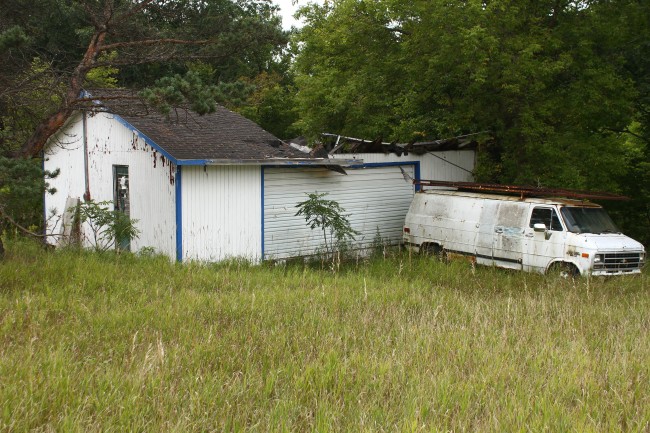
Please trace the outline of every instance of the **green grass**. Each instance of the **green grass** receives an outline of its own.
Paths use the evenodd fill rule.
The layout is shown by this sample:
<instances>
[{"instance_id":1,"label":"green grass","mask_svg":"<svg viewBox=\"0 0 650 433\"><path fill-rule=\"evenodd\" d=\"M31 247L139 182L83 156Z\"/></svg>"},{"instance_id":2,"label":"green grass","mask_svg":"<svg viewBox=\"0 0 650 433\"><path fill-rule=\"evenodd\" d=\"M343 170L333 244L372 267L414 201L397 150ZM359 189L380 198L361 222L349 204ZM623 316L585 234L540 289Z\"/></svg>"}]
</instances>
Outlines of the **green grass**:
<instances>
[{"instance_id":1,"label":"green grass","mask_svg":"<svg viewBox=\"0 0 650 433\"><path fill-rule=\"evenodd\" d=\"M0 272L0 431L158 431L534 431L650 431L650 301L647 272L637 277L571 280L471 266L466 263L445 264L406 254L341 265L337 272L298 265L254 266L235 261L218 265L178 265L163 258L88 254L71 251L45 252L30 244L10 244Z\"/></svg>"}]
</instances>

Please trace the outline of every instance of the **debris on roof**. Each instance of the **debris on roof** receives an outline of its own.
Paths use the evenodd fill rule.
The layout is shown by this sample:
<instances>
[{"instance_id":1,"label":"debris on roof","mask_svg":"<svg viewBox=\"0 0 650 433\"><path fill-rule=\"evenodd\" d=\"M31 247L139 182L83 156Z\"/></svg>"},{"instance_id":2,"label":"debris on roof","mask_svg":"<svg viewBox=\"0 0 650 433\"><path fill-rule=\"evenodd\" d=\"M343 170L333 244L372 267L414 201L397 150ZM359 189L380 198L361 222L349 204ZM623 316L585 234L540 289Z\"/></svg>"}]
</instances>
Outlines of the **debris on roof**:
<instances>
[{"instance_id":1,"label":"debris on roof","mask_svg":"<svg viewBox=\"0 0 650 433\"><path fill-rule=\"evenodd\" d=\"M373 153L393 153L399 156L411 153L419 155L434 151L457 150L472 150L477 148L478 144L478 139L482 135L488 133L484 131L482 132L444 139L410 143L384 142L379 138L375 140L367 140L328 133L321 134L325 139L322 144L329 154Z\"/></svg>"}]
</instances>

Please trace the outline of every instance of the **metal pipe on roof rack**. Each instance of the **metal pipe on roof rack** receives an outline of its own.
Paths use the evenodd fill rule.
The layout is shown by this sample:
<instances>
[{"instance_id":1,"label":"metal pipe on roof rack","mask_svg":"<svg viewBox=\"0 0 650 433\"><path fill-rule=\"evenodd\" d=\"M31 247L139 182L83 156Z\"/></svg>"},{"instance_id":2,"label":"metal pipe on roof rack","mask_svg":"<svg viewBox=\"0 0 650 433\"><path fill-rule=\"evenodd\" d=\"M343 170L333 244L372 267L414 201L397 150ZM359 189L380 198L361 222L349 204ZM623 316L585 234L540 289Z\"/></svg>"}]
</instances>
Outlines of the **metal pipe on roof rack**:
<instances>
[{"instance_id":1,"label":"metal pipe on roof rack","mask_svg":"<svg viewBox=\"0 0 650 433\"><path fill-rule=\"evenodd\" d=\"M522 199L525 197L562 197L578 199L609 200L630 200L625 196L604 192L583 191L579 190L561 189L543 188L515 185L487 184L482 183L462 182L427 180L414 180L413 183L422 186L431 186L455 188L459 190L479 192L487 192L513 194L518 194Z\"/></svg>"}]
</instances>

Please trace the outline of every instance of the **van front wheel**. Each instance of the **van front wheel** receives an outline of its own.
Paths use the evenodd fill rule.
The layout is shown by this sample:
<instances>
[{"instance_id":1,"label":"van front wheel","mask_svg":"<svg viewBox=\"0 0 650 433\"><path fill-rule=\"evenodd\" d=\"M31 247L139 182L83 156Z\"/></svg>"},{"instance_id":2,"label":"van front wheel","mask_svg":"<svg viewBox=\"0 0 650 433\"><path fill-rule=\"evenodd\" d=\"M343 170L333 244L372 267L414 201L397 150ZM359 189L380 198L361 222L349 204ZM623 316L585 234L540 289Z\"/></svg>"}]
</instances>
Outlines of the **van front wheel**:
<instances>
[{"instance_id":1,"label":"van front wheel","mask_svg":"<svg viewBox=\"0 0 650 433\"><path fill-rule=\"evenodd\" d=\"M577 267L571 263L563 262L557 262L552 264L549 268L547 272L548 275L556 275L565 278L570 279L578 277L580 273Z\"/></svg>"}]
</instances>

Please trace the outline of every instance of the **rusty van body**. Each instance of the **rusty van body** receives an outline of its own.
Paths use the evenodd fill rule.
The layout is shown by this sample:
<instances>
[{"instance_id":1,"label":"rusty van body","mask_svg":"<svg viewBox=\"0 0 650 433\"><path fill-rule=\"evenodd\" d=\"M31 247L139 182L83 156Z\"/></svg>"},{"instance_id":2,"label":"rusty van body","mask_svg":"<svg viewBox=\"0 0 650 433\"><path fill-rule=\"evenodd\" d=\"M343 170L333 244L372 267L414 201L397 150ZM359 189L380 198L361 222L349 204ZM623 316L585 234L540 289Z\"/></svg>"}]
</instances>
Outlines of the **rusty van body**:
<instances>
[{"instance_id":1,"label":"rusty van body","mask_svg":"<svg viewBox=\"0 0 650 433\"><path fill-rule=\"evenodd\" d=\"M645 251L642 244L620 233L603 208L599 205L585 201L564 199L526 198L504 195L473 192L438 190L425 190L415 195L405 220L403 241L406 246L417 252L428 251L434 253L468 255L479 264L543 273L555 268L566 274L597 275L619 275L640 273L645 261Z\"/></svg>"}]
</instances>

